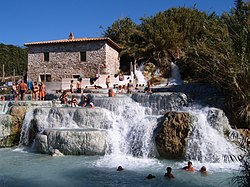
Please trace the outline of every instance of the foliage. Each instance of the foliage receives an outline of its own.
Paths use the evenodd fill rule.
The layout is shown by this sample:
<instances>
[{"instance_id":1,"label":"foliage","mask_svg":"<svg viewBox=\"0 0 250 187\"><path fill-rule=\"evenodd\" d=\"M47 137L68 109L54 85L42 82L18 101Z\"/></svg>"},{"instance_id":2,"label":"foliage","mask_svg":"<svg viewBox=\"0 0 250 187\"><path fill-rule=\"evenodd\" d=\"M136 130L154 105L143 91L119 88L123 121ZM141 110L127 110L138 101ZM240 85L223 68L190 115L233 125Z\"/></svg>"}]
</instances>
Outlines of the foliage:
<instances>
[{"instance_id":1,"label":"foliage","mask_svg":"<svg viewBox=\"0 0 250 187\"><path fill-rule=\"evenodd\" d=\"M121 70L124 72L128 72L131 70L129 69L125 69L130 66L126 65L131 62L129 61L134 61L136 54L132 54L134 53L133 49L128 46L131 46L131 42L130 39L135 31L137 30L137 26L130 18L126 17L122 19L120 19L118 20L113 23L112 26L108 27L106 31L105 31L103 35L110 38L120 45L121 48L122 46L122 51L120 52ZM124 62L125 60L125 64Z\"/></svg>"},{"instance_id":2,"label":"foliage","mask_svg":"<svg viewBox=\"0 0 250 187\"><path fill-rule=\"evenodd\" d=\"M250 186L250 144L250 138L248 137L244 138L243 138L240 144L240 146L241 150L245 153L242 159L241 160L241 166L240 164L241 169L240 173L234 177L232 178L232 182L240 187Z\"/></svg>"},{"instance_id":3,"label":"foliage","mask_svg":"<svg viewBox=\"0 0 250 187\"><path fill-rule=\"evenodd\" d=\"M198 77L213 84L220 86L225 91L227 112L230 119L231 123L239 127L250 128L250 86L249 82L250 78L250 50L249 52L250 32L250 15L249 13L250 9L249 4L242 3L242 1L236 2L242 4L235 7L241 7L242 10L232 10L231 14L224 14L221 19L211 16L206 20L204 32L201 40L191 47L188 56L191 57L191 62L196 64L196 72L204 74L198 76Z\"/></svg>"},{"instance_id":4,"label":"foliage","mask_svg":"<svg viewBox=\"0 0 250 187\"><path fill-rule=\"evenodd\" d=\"M5 76L13 76L13 73L15 69L15 75L23 75L26 73L27 67L27 49L11 45L0 44L0 71L2 72L3 65L4 63L4 68Z\"/></svg>"},{"instance_id":5,"label":"foliage","mask_svg":"<svg viewBox=\"0 0 250 187\"><path fill-rule=\"evenodd\" d=\"M227 112L230 119L231 124L239 127L250 128L250 86L249 82L250 78L250 61L250 31L250 2L246 3L241 0L237 0L234 9L228 14L224 13L222 16L218 16L214 13L208 14L201 12L194 8L173 8L159 13L153 16L141 18L141 23L138 25L134 24L128 17L123 20L119 20L112 25L105 34L123 47L121 54L126 54L127 59L132 60L138 64L141 58L147 63L153 63L159 68L162 75L169 78L170 72L170 62L175 61L178 65L180 69L182 77L187 80L205 82L218 86L225 91Z\"/></svg>"}]
</instances>

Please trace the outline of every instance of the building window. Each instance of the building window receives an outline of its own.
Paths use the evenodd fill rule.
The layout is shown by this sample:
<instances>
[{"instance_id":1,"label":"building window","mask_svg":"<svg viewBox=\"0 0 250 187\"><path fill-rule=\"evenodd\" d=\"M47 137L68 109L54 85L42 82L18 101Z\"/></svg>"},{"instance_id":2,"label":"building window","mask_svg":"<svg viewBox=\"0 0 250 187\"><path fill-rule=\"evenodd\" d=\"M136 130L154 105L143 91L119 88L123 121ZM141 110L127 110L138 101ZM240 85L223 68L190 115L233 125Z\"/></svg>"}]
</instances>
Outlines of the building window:
<instances>
[{"instance_id":1,"label":"building window","mask_svg":"<svg viewBox=\"0 0 250 187\"><path fill-rule=\"evenodd\" d=\"M44 61L47 61L48 63L49 59L49 52L44 52Z\"/></svg>"},{"instance_id":2,"label":"building window","mask_svg":"<svg viewBox=\"0 0 250 187\"><path fill-rule=\"evenodd\" d=\"M75 75L72 75L73 79L77 79L81 77L81 76L77 74L73 74Z\"/></svg>"},{"instance_id":3,"label":"building window","mask_svg":"<svg viewBox=\"0 0 250 187\"><path fill-rule=\"evenodd\" d=\"M40 74L40 80L43 82L51 82L51 74Z\"/></svg>"},{"instance_id":4,"label":"building window","mask_svg":"<svg viewBox=\"0 0 250 187\"><path fill-rule=\"evenodd\" d=\"M80 52L80 61L82 62L86 62L86 51L82 52Z\"/></svg>"}]
</instances>

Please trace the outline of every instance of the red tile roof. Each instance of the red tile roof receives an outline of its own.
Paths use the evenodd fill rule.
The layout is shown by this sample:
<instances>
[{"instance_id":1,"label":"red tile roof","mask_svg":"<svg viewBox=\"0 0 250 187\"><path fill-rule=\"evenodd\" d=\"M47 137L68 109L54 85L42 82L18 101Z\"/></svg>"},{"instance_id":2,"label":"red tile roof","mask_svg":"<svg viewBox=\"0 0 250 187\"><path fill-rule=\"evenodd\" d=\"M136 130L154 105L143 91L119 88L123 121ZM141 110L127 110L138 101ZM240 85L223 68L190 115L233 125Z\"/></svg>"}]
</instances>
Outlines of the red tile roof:
<instances>
[{"instance_id":1,"label":"red tile roof","mask_svg":"<svg viewBox=\"0 0 250 187\"><path fill-rule=\"evenodd\" d=\"M25 43L24 46L29 46L40 45L57 44L66 43L81 42L98 41L105 41L109 44L114 48L118 50L119 52L121 49L121 47L109 38L107 37L103 37L101 38L79 38L69 39L55 40L47 41L37 42Z\"/></svg>"}]
</instances>

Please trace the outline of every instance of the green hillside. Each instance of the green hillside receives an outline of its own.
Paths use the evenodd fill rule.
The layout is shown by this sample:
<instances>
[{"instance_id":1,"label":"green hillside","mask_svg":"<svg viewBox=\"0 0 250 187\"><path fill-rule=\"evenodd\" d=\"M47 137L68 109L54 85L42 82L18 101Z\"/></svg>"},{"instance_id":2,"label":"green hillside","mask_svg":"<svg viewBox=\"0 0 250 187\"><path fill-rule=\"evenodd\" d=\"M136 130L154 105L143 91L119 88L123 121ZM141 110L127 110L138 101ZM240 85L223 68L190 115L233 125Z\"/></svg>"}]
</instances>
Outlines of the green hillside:
<instances>
[{"instance_id":1,"label":"green hillside","mask_svg":"<svg viewBox=\"0 0 250 187\"><path fill-rule=\"evenodd\" d=\"M27 67L27 49L12 45L7 45L0 43L0 72L1 78L2 80L3 72L3 64L4 66L5 77L13 76L13 75L15 71L15 75L19 75L21 76L25 75Z\"/></svg>"}]
</instances>

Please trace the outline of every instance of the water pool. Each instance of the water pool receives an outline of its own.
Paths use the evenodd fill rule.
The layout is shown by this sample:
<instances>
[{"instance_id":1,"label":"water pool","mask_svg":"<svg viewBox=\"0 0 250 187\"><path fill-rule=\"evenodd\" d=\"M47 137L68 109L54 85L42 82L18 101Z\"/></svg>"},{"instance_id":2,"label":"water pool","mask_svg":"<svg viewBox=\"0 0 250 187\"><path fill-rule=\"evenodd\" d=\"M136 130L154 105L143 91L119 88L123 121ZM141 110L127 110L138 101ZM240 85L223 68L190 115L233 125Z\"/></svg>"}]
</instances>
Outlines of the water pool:
<instances>
[{"instance_id":1,"label":"water pool","mask_svg":"<svg viewBox=\"0 0 250 187\"><path fill-rule=\"evenodd\" d=\"M233 169L234 167L212 164L208 166L209 176L204 176L197 172L191 173L178 169L186 162L168 160L148 159L133 158L123 156L124 158L112 156L68 156L54 157L47 155L33 153L22 151L19 149L0 149L0 169L0 186L3 187L59 187L98 187L102 186L107 187L118 186L127 187L131 186L142 187L148 186L152 187L157 186L157 187L166 186L180 187L184 186L189 187L197 186L222 187L234 186L231 181L232 177L239 172L237 170ZM165 179L164 174L167 166L172 167L176 179ZM145 177L150 173L156 176L156 178L150 180ZM122 171L116 171L117 165L122 165L125 169ZM201 163L194 163L194 166L198 169L201 165Z\"/></svg>"}]
</instances>

